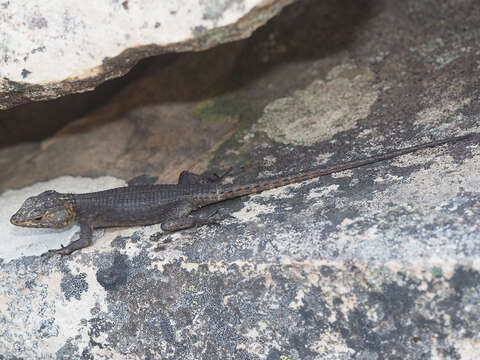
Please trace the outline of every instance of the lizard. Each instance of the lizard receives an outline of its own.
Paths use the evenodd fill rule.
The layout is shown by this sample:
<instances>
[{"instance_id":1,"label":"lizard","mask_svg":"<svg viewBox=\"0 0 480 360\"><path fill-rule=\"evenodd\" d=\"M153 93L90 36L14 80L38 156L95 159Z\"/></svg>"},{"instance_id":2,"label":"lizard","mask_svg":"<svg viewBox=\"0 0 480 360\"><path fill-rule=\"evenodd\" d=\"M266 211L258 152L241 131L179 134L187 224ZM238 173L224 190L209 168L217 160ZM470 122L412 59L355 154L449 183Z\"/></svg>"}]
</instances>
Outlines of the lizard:
<instances>
[{"instance_id":1,"label":"lizard","mask_svg":"<svg viewBox=\"0 0 480 360\"><path fill-rule=\"evenodd\" d=\"M26 199L19 210L9 219L13 225L38 228L60 228L70 226L75 220L80 226L80 234L78 239L58 249L49 250L47 254L68 255L92 244L92 233L95 228L150 225L160 223L163 231L170 232L219 222L218 218L212 215L206 216L196 215L194 211L211 204L234 198L252 194L279 187L387 160L420 150L470 138L473 134L469 134L425 143L358 160L354 160L330 167L320 166L289 175L270 177L243 184L221 184L222 176L204 176L185 171L180 174L177 184L130 185L97 192L79 194L69 193L59 193L53 190L48 190Z\"/></svg>"}]
</instances>

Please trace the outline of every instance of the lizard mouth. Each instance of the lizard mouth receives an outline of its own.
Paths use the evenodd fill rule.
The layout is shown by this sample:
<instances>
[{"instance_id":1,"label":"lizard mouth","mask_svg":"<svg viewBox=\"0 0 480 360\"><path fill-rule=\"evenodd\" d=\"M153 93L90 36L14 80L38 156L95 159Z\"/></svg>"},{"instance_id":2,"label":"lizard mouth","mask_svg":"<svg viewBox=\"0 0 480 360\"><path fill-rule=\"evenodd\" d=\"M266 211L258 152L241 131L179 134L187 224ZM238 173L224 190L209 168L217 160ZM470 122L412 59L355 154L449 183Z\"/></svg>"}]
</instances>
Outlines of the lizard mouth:
<instances>
[{"instance_id":1,"label":"lizard mouth","mask_svg":"<svg viewBox=\"0 0 480 360\"><path fill-rule=\"evenodd\" d=\"M41 227L38 222L33 221L24 219L17 213L13 215L12 215L10 219L10 223L16 226L27 227Z\"/></svg>"}]
</instances>

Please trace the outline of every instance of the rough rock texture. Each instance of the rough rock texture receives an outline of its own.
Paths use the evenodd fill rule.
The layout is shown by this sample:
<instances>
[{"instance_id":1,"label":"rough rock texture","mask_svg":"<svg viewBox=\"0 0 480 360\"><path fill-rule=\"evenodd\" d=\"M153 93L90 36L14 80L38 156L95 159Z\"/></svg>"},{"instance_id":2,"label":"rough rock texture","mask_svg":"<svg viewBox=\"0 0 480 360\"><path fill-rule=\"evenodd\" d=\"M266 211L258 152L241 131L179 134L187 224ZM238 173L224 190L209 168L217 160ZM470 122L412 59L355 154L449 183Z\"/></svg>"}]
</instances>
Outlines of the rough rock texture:
<instances>
[{"instance_id":1,"label":"rough rock texture","mask_svg":"<svg viewBox=\"0 0 480 360\"><path fill-rule=\"evenodd\" d=\"M1 233L0 262L0 353L4 358L115 359L129 358L150 359L478 359L480 355L480 203L480 147L478 138L415 153L398 159L216 205L225 218L221 224L164 235L159 226L105 230L90 247L68 257L39 258L38 254L62 241L48 230L15 229L8 224L8 214L30 193L49 187L73 191L114 186L138 174L157 175L162 182L174 181L182 169L221 171L224 167L235 166L229 181L244 181L321 164L331 164L447 136L479 131L480 54L477 50L480 31L480 8L476 1L358 1L297 1L248 39L200 53L189 53L148 60L107 91L100 87L95 109L88 107L92 98L85 94L69 99L78 109L73 116L63 109L66 100L10 110L3 117L0 184L0 229ZM48 137L40 141L29 129L40 121ZM71 240L76 229L68 229L63 242Z\"/></svg>"},{"instance_id":2,"label":"rough rock texture","mask_svg":"<svg viewBox=\"0 0 480 360\"><path fill-rule=\"evenodd\" d=\"M149 56L171 52L204 50L223 43L245 38L294 0L229 0L147 1L133 0L85 3L76 1L38 1L25 0L12 2L7 1L0 4L0 110L27 102L56 98L68 94L91 90L104 81L124 74L141 59Z\"/></svg>"}]
</instances>

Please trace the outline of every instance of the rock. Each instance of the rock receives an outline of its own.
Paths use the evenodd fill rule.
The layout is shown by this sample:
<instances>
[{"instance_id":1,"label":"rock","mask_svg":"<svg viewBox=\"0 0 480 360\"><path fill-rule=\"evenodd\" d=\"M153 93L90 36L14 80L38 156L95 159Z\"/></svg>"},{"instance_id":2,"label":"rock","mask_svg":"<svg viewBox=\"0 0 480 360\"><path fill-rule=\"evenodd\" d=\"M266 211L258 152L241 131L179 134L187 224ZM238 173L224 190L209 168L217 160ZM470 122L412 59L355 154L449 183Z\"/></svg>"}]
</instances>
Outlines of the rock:
<instances>
[{"instance_id":1,"label":"rock","mask_svg":"<svg viewBox=\"0 0 480 360\"><path fill-rule=\"evenodd\" d=\"M199 0L158 2L148 1L126 0L98 3L91 5L70 1L33 2L29 1L3 2L0 6L0 36L1 40L0 55L0 109L6 109L26 102L52 99L69 94L89 91L105 81L125 74L142 58L170 52L199 51L227 42L245 38L294 0L227 0L209 1Z\"/></svg>"},{"instance_id":2,"label":"rock","mask_svg":"<svg viewBox=\"0 0 480 360\"><path fill-rule=\"evenodd\" d=\"M223 203L216 207L224 217L220 224L166 234L157 226L108 229L89 247L68 257L39 258L40 246L58 246L49 229L31 229L27 240L12 232L0 239L0 319L0 354L6 358L61 358L106 359L115 358L336 360L341 359L480 359L480 280L480 193L480 146L477 138L433 148L389 161ZM8 215L35 187L45 186L74 191L89 180L89 189L118 184L137 175L159 176L159 182L173 182L181 170L214 171L233 165L228 181L242 182L321 165L329 165L441 138L479 131L478 36L480 13L476 0L447 0L432 13L432 1L306 0L288 8L246 40L217 47L201 53L186 53L170 58L166 68L162 56L135 67L144 72L98 107L70 122L47 139L0 149L0 175L1 231L9 230ZM27 126L51 113L39 110ZM8 251L22 242L24 253Z\"/></svg>"}]
</instances>

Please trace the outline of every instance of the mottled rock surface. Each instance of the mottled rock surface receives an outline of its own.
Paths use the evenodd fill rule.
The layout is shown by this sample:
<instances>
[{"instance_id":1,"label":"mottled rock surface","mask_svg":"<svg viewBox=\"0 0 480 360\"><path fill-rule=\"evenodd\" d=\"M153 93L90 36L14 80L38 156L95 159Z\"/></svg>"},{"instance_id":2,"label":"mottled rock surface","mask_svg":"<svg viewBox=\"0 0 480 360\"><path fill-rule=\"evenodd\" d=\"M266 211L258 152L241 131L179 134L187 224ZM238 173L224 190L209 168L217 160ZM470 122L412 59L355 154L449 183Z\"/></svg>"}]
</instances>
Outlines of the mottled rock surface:
<instances>
[{"instance_id":1,"label":"mottled rock surface","mask_svg":"<svg viewBox=\"0 0 480 360\"><path fill-rule=\"evenodd\" d=\"M247 37L293 0L182 0L166 1L140 0L81 2L71 0L53 1L6 1L0 4L0 109L6 109L26 102L51 99L70 94L91 90L104 81L124 74L141 59L149 56L171 52L198 51Z\"/></svg>"},{"instance_id":2,"label":"mottled rock surface","mask_svg":"<svg viewBox=\"0 0 480 360\"><path fill-rule=\"evenodd\" d=\"M0 230L2 234L0 273L0 353L5 358L110 359L114 358L215 359L480 359L480 204L480 147L478 139L433 148L386 162L216 205L225 218L220 224L166 235L156 226L105 230L90 247L67 257L39 258L40 253L62 241L48 230L15 229L8 224L9 208L18 207L26 195L50 186L69 191L115 186L141 174L158 176L161 182L173 182L181 170L218 171L234 166L228 181L242 182L321 164L329 165L435 139L479 131L480 57L477 47L480 30L480 8L476 1L313 1L296 2L246 40L202 52L163 56L140 63L127 77L90 93L0 113L2 132L0 187ZM65 232L64 244L74 237L75 228ZM41 137L32 131L32 124L40 124ZM73 104L75 111L67 112L65 104Z\"/></svg>"}]
</instances>

